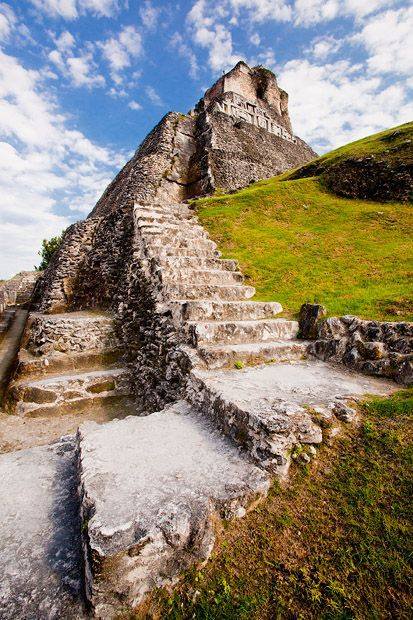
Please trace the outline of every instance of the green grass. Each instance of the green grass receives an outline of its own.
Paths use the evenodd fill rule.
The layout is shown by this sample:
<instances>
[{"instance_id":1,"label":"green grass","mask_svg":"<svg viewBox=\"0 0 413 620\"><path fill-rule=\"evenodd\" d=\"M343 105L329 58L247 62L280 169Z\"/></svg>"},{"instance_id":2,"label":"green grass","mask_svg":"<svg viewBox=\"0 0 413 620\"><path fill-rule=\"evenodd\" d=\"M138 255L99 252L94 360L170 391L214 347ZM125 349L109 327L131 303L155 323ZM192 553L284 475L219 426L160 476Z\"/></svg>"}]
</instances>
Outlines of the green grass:
<instances>
[{"instance_id":1,"label":"green grass","mask_svg":"<svg viewBox=\"0 0 413 620\"><path fill-rule=\"evenodd\" d=\"M413 405L413 390L408 390L395 395L389 399L374 398L363 405L363 421L359 428L351 427L345 435L320 449L316 460L305 468L295 466L290 485L284 489L274 483L268 501L241 521L229 524L219 536L219 548L204 570L188 574L184 582L173 596L161 593L157 602L159 617L177 620L193 618L205 620L254 619L370 619L411 618L411 581L413 577L412 510L411 504L413 451L411 442Z\"/></svg>"},{"instance_id":2,"label":"green grass","mask_svg":"<svg viewBox=\"0 0 413 620\"><path fill-rule=\"evenodd\" d=\"M318 175L326 170L332 165L340 162L350 157L355 158L370 156L389 161L395 161L409 164L413 164L413 148L412 144L413 136L413 123L410 122L372 135L348 144L332 151L318 158L313 162L306 164L295 170L284 173L280 178L287 179L294 178L299 170L300 177Z\"/></svg>"},{"instance_id":3,"label":"green grass","mask_svg":"<svg viewBox=\"0 0 413 620\"><path fill-rule=\"evenodd\" d=\"M219 195L196 201L196 208L200 219L227 258L237 258L248 282L256 287L256 299L265 301L274 300L281 302L288 315L295 315L303 302L316 300L326 305L330 315L355 314L365 318L384 320L412 320L413 314L412 294L413 250L413 206L408 204L374 202L341 198L327 191L318 177L284 180L285 175L256 183L234 194ZM382 149L382 136L396 134L392 142L408 144L406 136L413 136L412 124L354 143L324 157L319 161Z\"/></svg>"}]
</instances>

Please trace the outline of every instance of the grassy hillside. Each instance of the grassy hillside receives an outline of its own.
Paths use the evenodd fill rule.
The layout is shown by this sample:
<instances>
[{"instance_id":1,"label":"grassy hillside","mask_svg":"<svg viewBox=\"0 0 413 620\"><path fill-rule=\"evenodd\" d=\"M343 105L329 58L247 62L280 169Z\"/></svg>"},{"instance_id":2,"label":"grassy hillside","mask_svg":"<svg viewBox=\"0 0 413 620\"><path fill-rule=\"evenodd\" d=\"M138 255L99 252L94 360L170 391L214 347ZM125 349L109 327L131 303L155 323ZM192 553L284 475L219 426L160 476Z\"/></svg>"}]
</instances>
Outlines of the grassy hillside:
<instances>
[{"instance_id":1,"label":"grassy hillside","mask_svg":"<svg viewBox=\"0 0 413 620\"><path fill-rule=\"evenodd\" d=\"M330 314L356 314L362 317L384 320L413 320L413 289L411 276L413 271L413 206L407 203L379 203L370 201L340 198L327 190L318 176L295 179L288 178L292 172L274 178L259 182L235 194L219 195L196 201L197 212L202 223L217 242L224 256L238 259L248 281L257 288L257 300L276 300L282 303L287 314L294 316L303 302L317 300L326 305ZM316 160L316 165L323 166L349 154L379 152L385 155L386 147L383 137L395 134L389 156L394 158L396 150L407 158L412 152L413 124L409 124L346 146Z\"/></svg>"},{"instance_id":2,"label":"grassy hillside","mask_svg":"<svg viewBox=\"0 0 413 620\"><path fill-rule=\"evenodd\" d=\"M411 618L412 593L410 585L413 577L412 508L410 500L412 489L412 434L413 394L411 390L402 392L389 399L375 399L363 405L363 423L359 428L349 427L348 433L321 448L315 461L308 466L295 465L290 485L283 489L275 483L266 502L240 522L233 522L221 533L217 551L212 560L202 571L190 573L176 594L170 598L161 593L159 604L160 617L174 619L230 620L303 619L330 620Z\"/></svg>"},{"instance_id":3,"label":"grassy hillside","mask_svg":"<svg viewBox=\"0 0 413 620\"><path fill-rule=\"evenodd\" d=\"M383 159L390 162L402 162L406 164L413 164L413 122L411 122L377 133L334 150L318 158L313 162L306 164L295 170L284 173L280 178L287 179L292 179L297 177L312 176L318 175L325 171L330 167L348 158L372 156Z\"/></svg>"}]
</instances>

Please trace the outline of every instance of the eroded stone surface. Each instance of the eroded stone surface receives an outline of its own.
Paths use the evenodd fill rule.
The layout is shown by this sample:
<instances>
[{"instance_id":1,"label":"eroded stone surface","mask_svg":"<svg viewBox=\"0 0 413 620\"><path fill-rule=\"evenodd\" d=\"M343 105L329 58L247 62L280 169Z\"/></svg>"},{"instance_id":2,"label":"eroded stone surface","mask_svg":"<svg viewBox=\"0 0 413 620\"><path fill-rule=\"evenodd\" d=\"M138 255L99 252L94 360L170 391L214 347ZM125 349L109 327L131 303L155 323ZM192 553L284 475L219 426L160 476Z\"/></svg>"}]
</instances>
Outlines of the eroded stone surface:
<instances>
[{"instance_id":1,"label":"eroded stone surface","mask_svg":"<svg viewBox=\"0 0 413 620\"><path fill-rule=\"evenodd\" d=\"M0 617L4 620L20 620L35 619L60 620L64 618L70 620L86 618L82 602L81 553L79 509L76 488L75 445L73 438L53 445L14 452L0 456Z\"/></svg>"},{"instance_id":2,"label":"eroded stone surface","mask_svg":"<svg viewBox=\"0 0 413 620\"><path fill-rule=\"evenodd\" d=\"M207 559L214 543L214 523L215 519L242 516L249 505L267 492L269 480L264 472L251 464L206 421L195 414L185 402L181 401L161 412L139 418L131 417L102 426L84 424L79 430L80 466L83 498L82 506L87 564L87 593L99 618L112 618L123 604L135 606L149 590L167 583L173 583L186 568Z\"/></svg>"},{"instance_id":3,"label":"eroded stone surface","mask_svg":"<svg viewBox=\"0 0 413 620\"><path fill-rule=\"evenodd\" d=\"M114 398L127 397L130 393L127 370L120 368L113 368L81 373L63 374L35 380L26 380L17 382L9 388L7 405L10 410L14 411L19 415L52 415L57 412L66 410L73 411L77 408L85 405L92 406L98 406L98 402L108 398Z\"/></svg>"},{"instance_id":4,"label":"eroded stone surface","mask_svg":"<svg viewBox=\"0 0 413 620\"><path fill-rule=\"evenodd\" d=\"M345 405L368 394L388 394L395 390L394 383L358 375L349 371L314 360L293 363L275 364L240 370L224 371L210 371L194 370L188 388L188 397L192 404L211 418L218 428L237 442L247 448L257 461L274 473L284 476L288 469L292 447L299 443L316 444L322 442L322 431L312 416L312 409L329 417L334 413L341 420L346 412L346 420L351 419Z\"/></svg>"}]
</instances>

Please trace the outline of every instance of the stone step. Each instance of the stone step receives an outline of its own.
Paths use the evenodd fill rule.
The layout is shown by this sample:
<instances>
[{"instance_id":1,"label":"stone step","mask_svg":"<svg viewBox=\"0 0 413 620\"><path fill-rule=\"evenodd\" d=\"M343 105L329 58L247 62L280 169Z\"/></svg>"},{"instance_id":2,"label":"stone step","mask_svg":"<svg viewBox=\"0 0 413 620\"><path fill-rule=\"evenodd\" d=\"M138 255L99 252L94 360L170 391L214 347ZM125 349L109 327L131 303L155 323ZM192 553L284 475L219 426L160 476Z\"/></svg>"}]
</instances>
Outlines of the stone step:
<instances>
[{"instance_id":1,"label":"stone step","mask_svg":"<svg viewBox=\"0 0 413 620\"><path fill-rule=\"evenodd\" d=\"M307 348L309 343L306 341L292 340L269 341L265 342L221 345L202 345L198 347L198 351L202 359L209 369L234 368L237 364L242 365L254 365L271 362L282 362L290 360L299 360L306 356Z\"/></svg>"},{"instance_id":2,"label":"stone step","mask_svg":"<svg viewBox=\"0 0 413 620\"><path fill-rule=\"evenodd\" d=\"M82 410L86 407L106 406L108 401L124 399L127 405L127 398L130 394L130 388L128 384L128 371L123 368L108 369L85 372L57 375L35 380L22 380L12 383L8 390L6 406L7 410L22 416L43 416L77 412Z\"/></svg>"},{"instance_id":3,"label":"stone step","mask_svg":"<svg viewBox=\"0 0 413 620\"><path fill-rule=\"evenodd\" d=\"M166 212L162 210L135 210L135 216L138 221L163 222L175 222L180 221L193 223L197 224L199 220L197 216L193 213L174 213Z\"/></svg>"},{"instance_id":4,"label":"stone step","mask_svg":"<svg viewBox=\"0 0 413 620\"><path fill-rule=\"evenodd\" d=\"M319 444L322 440L322 431L317 420L325 421L338 427L343 405L347 407L368 394L389 394L397 389L394 383L365 376L315 360L291 363L271 364L240 370L212 371L192 370L187 392L188 400L218 428L245 449L260 465L281 477L286 475L294 447L304 444Z\"/></svg>"},{"instance_id":5,"label":"stone step","mask_svg":"<svg viewBox=\"0 0 413 620\"><path fill-rule=\"evenodd\" d=\"M50 445L12 452L0 455L0 572L0 617L4 620L46 619L85 620L89 617L84 607L82 594L81 549L78 494L77 463L74 436Z\"/></svg>"},{"instance_id":6,"label":"stone step","mask_svg":"<svg viewBox=\"0 0 413 620\"><path fill-rule=\"evenodd\" d=\"M187 205L183 205L182 207L178 207L166 205L152 205L148 206L136 205L134 211L136 218L147 215L156 214L162 216L168 217L183 218L181 219L196 217L196 213L193 209L189 209Z\"/></svg>"},{"instance_id":7,"label":"stone step","mask_svg":"<svg viewBox=\"0 0 413 620\"><path fill-rule=\"evenodd\" d=\"M217 246L212 240L204 238L197 238L174 236L168 236L164 238L158 235L148 235L146 238L146 245L157 252L162 249L164 252L168 250L180 255L182 254L181 250L186 250L196 255L200 250L204 252L216 250Z\"/></svg>"},{"instance_id":8,"label":"stone step","mask_svg":"<svg viewBox=\"0 0 413 620\"><path fill-rule=\"evenodd\" d=\"M163 269L216 269L230 271L239 271L239 266L236 260L229 259L205 258L186 256L178 256L174 258L161 256L158 261L160 265Z\"/></svg>"},{"instance_id":9,"label":"stone step","mask_svg":"<svg viewBox=\"0 0 413 620\"><path fill-rule=\"evenodd\" d=\"M216 260L221 256L221 252L209 244L206 248L197 243L191 247L176 247L165 244L162 245L158 244L148 244L146 250L148 257L167 261L173 261L178 258L188 258L194 260L202 259L205 260L211 259Z\"/></svg>"},{"instance_id":10,"label":"stone step","mask_svg":"<svg viewBox=\"0 0 413 620\"><path fill-rule=\"evenodd\" d=\"M269 486L268 475L250 462L230 443L183 400L159 412L145 417L133 417L99 426L91 422L81 426L78 433L82 529L85 556L86 595L97 617L108 619L118 617L120 607L135 608L151 590L174 583L186 570L205 561L211 553L220 520L241 517L266 494Z\"/></svg>"},{"instance_id":11,"label":"stone step","mask_svg":"<svg viewBox=\"0 0 413 620\"><path fill-rule=\"evenodd\" d=\"M171 236L175 239L191 238L192 239L208 239L209 237L208 233L201 227L197 226L186 226L170 224L166 225L155 225L143 224L139 226L140 232L144 235L155 235L164 238L170 238Z\"/></svg>"},{"instance_id":12,"label":"stone step","mask_svg":"<svg viewBox=\"0 0 413 620\"><path fill-rule=\"evenodd\" d=\"M237 301L195 300L183 300L170 302L174 315L178 321L201 321L216 320L220 321L225 320L240 320L269 319L283 311L282 307L279 303L275 302Z\"/></svg>"},{"instance_id":13,"label":"stone step","mask_svg":"<svg viewBox=\"0 0 413 620\"><path fill-rule=\"evenodd\" d=\"M256 293L253 287L242 285L218 285L174 284L169 284L164 287L166 295L172 300L195 299L218 299L232 301L244 300L250 298Z\"/></svg>"},{"instance_id":14,"label":"stone step","mask_svg":"<svg viewBox=\"0 0 413 620\"><path fill-rule=\"evenodd\" d=\"M182 269L166 268L161 270L161 278L163 282L168 283L184 284L189 283L194 283L198 285L203 284L213 285L242 284L244 280L244 278L241 272L233 272L225 270L213 269Z\"/></svg>"},{"instance_id":15,"label":"stone step","mask_svg":"<svg viewBox=\"0 0 413 620\"><path fill-rule=\"evenodd\" d=\"M263 342L281 340L290 340L297 337L298 329L298 322L284 319L273 319L269 320L235 321L223 321L189 322L189 333L194 346L219 343L224 344L238 344L252 342Z\"/></svg>"},{"instance_id":16,"label":"stone step","mask_svg":"<svg viewBox=\"0 0 413 620\"><path fill-rule=\"evenodd\" d=\"M19 353L18 375L33 373L38 375L55 374L59 372L83 370L111 365L120 358L123 352L123 345L117 334L112 316L107 313L88 312L84 311L51 315L36 313L30 315L24 343Z\"/></svg>"},{"instance_id":17,"label":"stone step","mask_svg":"<svg viewBox=\"0 0 413 620\"><path fill-rule=\"evenodd\" d=\"M17 371L17 375L19 379L30 375L31 378L38 378L50 375L65 374L90 370L98 368L105 368L109 369L118 365L124 353L123 349L117 349L102 351L84 351L77 353L65 353L57 351L39 356L31 355L27 350L21 349L18 354Z\"/></svg>"}]
</instances>

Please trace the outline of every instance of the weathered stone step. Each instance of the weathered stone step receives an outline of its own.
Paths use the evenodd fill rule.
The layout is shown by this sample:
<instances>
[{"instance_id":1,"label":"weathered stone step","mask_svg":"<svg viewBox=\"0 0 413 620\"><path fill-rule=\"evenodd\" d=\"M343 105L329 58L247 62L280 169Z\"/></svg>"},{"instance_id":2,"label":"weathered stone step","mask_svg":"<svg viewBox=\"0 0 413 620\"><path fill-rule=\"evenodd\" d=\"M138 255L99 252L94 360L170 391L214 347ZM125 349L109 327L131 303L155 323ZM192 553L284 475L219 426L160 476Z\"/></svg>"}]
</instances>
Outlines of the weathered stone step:
<instances>
[{"instance_id":1,"label":"weathered stone step","mask_svg":"<svg viewBox=\"0 0 413 620\"><path fill-rule=\"evenodd\" d=\"M208 233L201 227L197 226L187 226L170 224L158 225L143 224L139 226L141 234L146 235L155 235L164 238L170 238L172 235L174 239L188 238L195 239L208 239L209 237Z\"/></svg>"},{"instance_id":2,"label":"weathered stone step","mask_svg":"<svg viewBox=\"0 0 413 620\"><path fill-rule=\"evenodd\" d=\"M271 362L284 362L290 360L298 360L305 357L307 349L309 343L305 341L293 340L278 341L254 342L240 344L216 345L202 345L198 347L198 351L208 368L212 369L227 368L234 368L235 364L250 365L254 365Z\"/></svg>"},{"instance_id":3,"label":"weathered stone step","mask_svg":"<svg viewBox=\"0 0 413 620\"><path fill-rule=\"evenodd\" d=\"M59 620L79 620L88 618L82 599L81 548L75 443L73 437L49 446L27 449L0 455L0 617L4 620L26 620L30 619Z\"/></svg>"},{"instance_id":4,"label":"weathered stone step","mask_svg":"<svg viewBox=\"0 0 413 620\"><path fill-rule=\"evenodd\" d=\"M193 212L187 213L167 212L163 210L151 210L135 210L135 215L138 221L139 222L143 221L150 222L176 222L181 221L188 222L196 224L198 223L198 218Z\"/></svg>"},{"instance_id":5,"label":"weathered stone step","mask_svg":"<svg viewBox=\"0 0 413 620\"><path fill-rule=\"evenodd\" d=\"M23 416L53 415L57 414L72 413L81 410L85 407L105 406L105 400L124 398L131 394L128 382L128 374L125 368L114 368L80 373L61 374L41 379L17 381L10 386L7 396L7 409Z\"/></svg>"},{"instance_id":6,"label":"weathered stone step","mask_svg":"<svg viewBox=\"0 0 413 620\"><path fill-rule=\"evenodd\" d=\"M122 349L117 349L105 351L88 351L65 353L56 351L50 354L46 354L39 357L32 355L23 349L19 351L18 358L17 370L16 374L20 379L29 375L32 379L52 375L73 373L90 370L98 368L110 368L118 365L121 358L124 353Z\"/></svg>"},{"instance_id":7,"label":"weathered stone step","mask_svg":"<svg viewBox=\"0 0 413 620\"><path fill-rule=\"evenodd\" d=\"M183 249L190 251L190 253L196 254L200 251L213 251L217 248L216 243L209 239L205 238L195 238L182 236L171 236L163 237L159 235L150 236L149 234L146 238L146 245L154 250L158 251L158 249L164 251L168 250L180 255Z\"/></svg>"},{"instance_id":8,"label":"weathered stone step","mask_svg":"<svg viewBox=\"0 0 413 620\"><path fill-rule=\"evenodd\" d=\"M52 315L34 313L30 315L22 349L19 353L18 364L18 376L30 373L39 375L52 374L59 372L82 370L89 368L99 368L112 364L120 358L123 352L123 345L116 333L114 322L112 317L106 313L84 312L75 312Z\"/></svg>"},{"instance_id":9,"label":"weathered stone step","mask_svg":"<svg viewBox=\"0 0 413 620\"><path fill-rule=\"evenodd\" d=\"M174 284L169 284L163 287L166 294L172 300L197 299L219 299L233 301L247 299L251 297L256 293L253 287L242 285L218 285Z\"/></svg>"},{"instance_id":10,"label":"weathered stone step","mask_svg":"<svg viewBox=\"0 0 413 620\"><path fill-rule=\"evenodd\" d=\"M167 244L159 244L155 245L151 244L147 244L147 248L146 250L148 257L167 261L171 260L172 261L178 258L189 258L194 260L203 259L219 259L221 252L209 244L206 248L200 244L195 244L195 246L189 247L181 247L171 246Z\"/></svg>"},{"instance_id":11,"label":"weathered stone step","mask_svg":"<svg viewBox=\"0 0 413 620\"><path fill-rule=\"evenodd\" d=\"M282 306L276 302L237 301L195 300L189 300L187 301L176 301L172 302L172 306L174 314L178 320L186 321L229 320L243 320L266 319L271 318L282 312Z\"/></svg>"},{"instance_id":12,"label":"weathered stone step","mask_svg":"<svg viewBox=\"0 0 413 620\"><path fill-rule=\"evenodd\" d=\"M158 261L161 267L168 270L177 269L215 269L231 271L239 271L239 266L237 260L228 259L206 258L187 256L178 256L173 258L169 257L168 258L161 256Z\"/></svg>"},{"instance_id":13,"label":"weathered stone step","mask_svg":"<svg viewBox=\"0 0 413 620\"><path fill-rule=\"evenodd\" d=\"M293 363L276 364L238 370L210 372L196 369L192 372L187 392L188 399L223 432L249 451L252 457L264 467L280 476L286 476L294 446L304 444L319 444L322 440L322 431L316 420L320 418L338 426L341 417L342 407L369 394L388 394L398 388L394 383L360 375L316 360L310 360Z\"/></svg>"},{"instance_id":14,"label":"weathered stone step","mask_svg":"<svg viewBox=\"0 0 413 620\"><path fill-rule=\"evenodd\" d=\"M193 283L198 285L203 284L213 285L242 284L244 280L244 278L241 272L233 272L226 270L212 269L185 269L167 268L161 270L161 275L162 281L166 283L171 282L178 284Z\"/></svg>"},{"instance_id":15,"label":"weathered stone step","mask_svg":"<svg viewBox=\"0 0 413 620\"><path fill-rule=\"evenodd\" d=\"M165 205L158 204L154 205L147 205L149 206L136 205L134 210L135 218L138 218L147 215L153 214L157 214L161 216L178 218L183 219L196 217L196 213L193 209L189 209L187 205L179 206Z\"/></svg>"},{"instance_id":16,"label":"weathered stone step","mask_svg":"<svg viewBox=\"0 0 413 620\"><path fill-rule=\"evenodd\" d=\"M188 568L206 560L211 553L219 520L240 517L262 497L266 495L269 485L268 475L253 465L230 443L184 402L180 401L160 412L144 417L133 417L99 426L93 423L82 425L78 433L81 485L82 517L86 567L86 593L97 617L108 619L117 617L120 607L134 608L150 590L172 583Z\"/></svg>"},{"instance_id":17,"label":"weathered stone step","mask_svg":"<svg viewBox=\"0 0 413 620\"><path fill-rule=\"evenodd\" d=\"M270 320L234 321L221 321L193 322L189 323L189 331L194 346L205 344L221 343L222 344L238 344L252 342L259 342L274 341L278 339L284 340L290 340L297 337L298 329L298 322L284 319L272 319Z\"/></svg>"}]
</instances>

